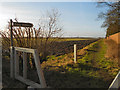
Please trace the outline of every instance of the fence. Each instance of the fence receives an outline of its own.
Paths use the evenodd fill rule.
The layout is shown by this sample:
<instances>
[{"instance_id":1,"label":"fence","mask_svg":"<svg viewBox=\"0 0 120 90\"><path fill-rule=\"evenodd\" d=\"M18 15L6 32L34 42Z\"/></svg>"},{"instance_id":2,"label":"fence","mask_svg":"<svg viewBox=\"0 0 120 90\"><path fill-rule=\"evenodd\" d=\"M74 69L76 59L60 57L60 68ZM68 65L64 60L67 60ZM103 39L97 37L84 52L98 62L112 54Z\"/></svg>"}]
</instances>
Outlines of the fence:
<instances>
[{"instance_id":1,"label":"fence","mask_svg":"<svg viewBox=\"0 0 120 90\"><path fill-rule=\"evenodd\" d=\"M14 56L14 61L12 61L12 66L11 64L12 68L11 66L12 69L14 65L14 70L13 68L14 72L13 74L15 75L15 79L16 79L28 85L29 85L34 88L43 88L47 87L46 84L43 73L41 67L38 54L36 50L37 49L31 49L18 47L14 47L14 55L13 58ZM27 78L27 62L26 53L32 53L34 58L35 63L37 70L38 75L40 83L40 84L34 82L28 79ZM23 77L19 75L19 52L23 52ZM11 48L11 52L12 50L13 48Z\"/></svg>"}]
</instances>

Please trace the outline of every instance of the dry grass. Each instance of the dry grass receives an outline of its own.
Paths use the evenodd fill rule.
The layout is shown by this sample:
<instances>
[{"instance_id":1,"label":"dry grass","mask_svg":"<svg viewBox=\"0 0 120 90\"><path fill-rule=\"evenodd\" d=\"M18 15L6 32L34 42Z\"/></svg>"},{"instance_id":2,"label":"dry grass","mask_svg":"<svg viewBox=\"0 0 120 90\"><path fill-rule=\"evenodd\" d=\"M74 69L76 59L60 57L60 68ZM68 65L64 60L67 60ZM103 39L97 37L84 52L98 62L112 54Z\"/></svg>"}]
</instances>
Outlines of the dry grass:
<instances>
[{"instance_id":1,"label":"dry grass","mask_svg":"<svg viewBox=\"0 0 120 90\"><path fill-rule=\"evenodd\" d=\"M104 56L107 48L105 42L104 44L104 39L102 39L97 41L93 43L92 43L86 47L85 47L82 49L78 50L78 54L77 61L76 65L73 61L74 61L74 58L73 53L71 53L63 55L58 56L54 55L48 57L48 60L42 63L41 65L44 72L46 83L47 81L47 85L56 88L56 87L63 88L67 87L72 88L106 88L106 90L107 90L112 81L118 72L119 71L119 67L118 67L116 62L110 61L110 60L105 58Z\"/></svg>"},{"instance_id":2,"label":"dry grass","mask_svg":"<svg viewBox=\"0 0 120 90\"><path fill-rule=\"evenodd\" d=\"M114 41L110 39L111 40L105 40L105 42L107 45L107 51L105 57L106 55L106 58L117 61L119 64L120 66L120 52L119 54L120 50L120 44L118 44Z\"/></svg>"},{"instance_id":3,"label":"dry grass","mask_svg":"<svg viewBox=\"0 0 120 90\"><path fill-rule=\"evenodd\" d=\"M118 72L119 68L120 69L115 62L113 62L105 58L104 56L106 52L106 44L104 44L104 39L102 39L90 44L88 46L78 50L78 55L82 57L79 58L79 56L76 64L72 61L74 60L73 52L68 54L60 55L52 55L47 57L47 61L44 61L41 65L42 68L44 73L45 78L47 85L53 88L104 88L107 90L112 81ZM34 68L32 70L28 72L28 78L29 78L34 81L37 82L38 78L36 75ZM4 85L6 85L6 83L8 82L4 82ZM6 79L2 79L4 80L6 81ZM10 88L10 84L8 84L9 86ZM4 72L6 71L5 69Z\"/></svg>"}]
</instances>

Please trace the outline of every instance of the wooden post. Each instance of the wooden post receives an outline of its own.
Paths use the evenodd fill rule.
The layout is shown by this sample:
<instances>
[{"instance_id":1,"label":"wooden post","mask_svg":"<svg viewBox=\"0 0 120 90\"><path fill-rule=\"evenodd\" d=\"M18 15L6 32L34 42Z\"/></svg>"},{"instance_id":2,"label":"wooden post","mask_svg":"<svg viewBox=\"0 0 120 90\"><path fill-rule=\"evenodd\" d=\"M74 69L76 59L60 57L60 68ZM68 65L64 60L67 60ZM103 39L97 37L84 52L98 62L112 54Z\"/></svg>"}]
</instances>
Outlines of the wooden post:
<instances>
[{"instance_id":1,"label":"wooden post","mask_svg":"<svg viewBox=\"0 0 120 90\"><path fill-rule=\"evenodd\" d=\"M10 59L10 77L14 79L14 52L13 41L13 37L12 26L13 28L12 23L12 19L10 19L10 28L11 40L11 46Z\"/></svg>"},{"instance_id":2,"label":"wooden post","mask_svg":"<svg viewBox=\"0 0 120 90\"><path fill-rule=\"evenodd\" d=\"M77 46L78 45L74 44L74 63L76 63L77 59Z\"/></svg>"},{"instance_id":3,"label":"wooden post","mask_svg":"<svg viewBox=\"0 0 120 90\"><path fill-rule=\"evenodd\" d=\"M27 53L23 52L23 78L26 79L27 79L27 61L26 54Z\"/></svg>"},{"instance_id":4,"label":"wooden post","mask_svg":"<svg viewBox=\"0 0 120 90\"><path fill-rule=\"evenodd\" d=\"M40 63L39 56L36 50L34 50L34 54L33 55L34 57L37 70L39 79L41 84L42 88L46 88L47 87L43 73Z\"/></svg>"}]
</instances>

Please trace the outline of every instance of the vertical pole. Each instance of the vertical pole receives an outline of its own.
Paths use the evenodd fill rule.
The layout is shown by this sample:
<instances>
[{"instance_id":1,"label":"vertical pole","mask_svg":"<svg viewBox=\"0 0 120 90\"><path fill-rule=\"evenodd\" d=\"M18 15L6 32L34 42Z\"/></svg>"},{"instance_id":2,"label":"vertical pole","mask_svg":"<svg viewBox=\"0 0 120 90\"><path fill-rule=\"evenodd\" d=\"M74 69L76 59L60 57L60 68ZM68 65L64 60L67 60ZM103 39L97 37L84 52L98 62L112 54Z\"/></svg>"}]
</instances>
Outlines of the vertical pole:
<instances>
[{"instance_id":1,"label":"vertical pole","mask_svg":"<svg viewBox=\"0 0 120 90\"><path fill-rule=\"evenodd\" d=\"M13 37L12 26L12 19L10 19L10 27L11 39L11 46L13 46Z\"/></svg>"},{"instance_id":2,"label":"vertical pole","mask_svg":"<svg viewBox=\"0 0 120 90\"><path fill-rule=\"evenodd\" d=\"M74 63L76 63L77 59L77 46L78 45L74 44Z\"/></svg>"},{"instance_id":3,"label":"vertical pole","mask_svg":"<svg viewBox=\"0 0 120 90\"><path fill-rule=\"evenodd\" d=\"M38 75L42 88L46 88L47 87L44 76L40 63L39 56L36 50L34 50L33 57L34 55L35 64L37 69Z\"/></svg>"},{"instance_id":4,"label":"vertical pole","mask_svg":"<svg viewBox=\"0 0 120 90\"><path fill-rule=\"evenodd\" d=\"M10 19L10 29L11 41L11 46L10 59L11 59L10 62L10 77L13 78L14 78L14 53L13 42L13 38L12 25L12 19Z\"/></svg>"}]
</instances>

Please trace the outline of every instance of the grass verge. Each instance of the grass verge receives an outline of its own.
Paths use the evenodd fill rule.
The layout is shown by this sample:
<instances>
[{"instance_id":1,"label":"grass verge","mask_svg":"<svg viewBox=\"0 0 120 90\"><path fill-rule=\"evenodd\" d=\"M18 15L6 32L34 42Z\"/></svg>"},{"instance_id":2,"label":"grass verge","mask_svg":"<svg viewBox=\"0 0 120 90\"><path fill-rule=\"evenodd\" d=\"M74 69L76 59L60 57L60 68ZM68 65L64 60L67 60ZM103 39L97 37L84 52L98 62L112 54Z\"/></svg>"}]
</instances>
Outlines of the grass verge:
<instances>
[{"instance_id":1,"label":"grass verge","mask_svg":"<svg viewBox=\"0 0 120 90\"><path fill-rule=\"evenodd\" d=\"M61 87L78 88L105 88L107 89L118 72L119 68L120 69L117 64L117 63L105 58L106 51L107 47L105 43L104 44L104 39L101 39L97 41L80 50L78 50L78 59L76 65L73 61L73 53L71 53L59 56L50 56L48 57L48 61L42 63L42 67L44 70L45 78L48 85L52 87L58 87L63 88Z\"/></svg>"}]
</instances>

